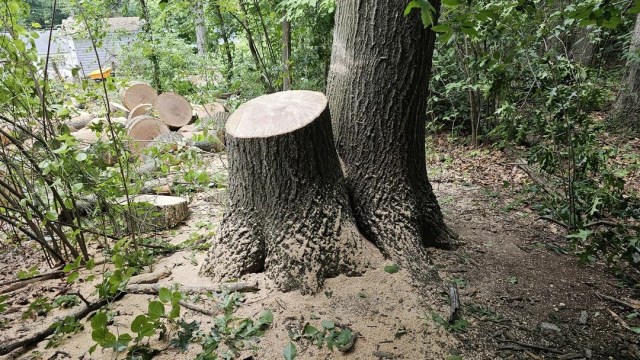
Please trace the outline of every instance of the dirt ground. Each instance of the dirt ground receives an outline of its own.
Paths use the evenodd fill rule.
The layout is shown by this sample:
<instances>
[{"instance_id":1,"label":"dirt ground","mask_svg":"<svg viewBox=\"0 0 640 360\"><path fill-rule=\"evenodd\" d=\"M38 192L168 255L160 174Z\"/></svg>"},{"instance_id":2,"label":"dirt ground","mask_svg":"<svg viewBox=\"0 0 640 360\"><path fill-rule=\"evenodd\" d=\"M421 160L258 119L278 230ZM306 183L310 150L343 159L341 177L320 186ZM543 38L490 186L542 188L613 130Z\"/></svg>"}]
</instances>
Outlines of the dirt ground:
<instances>
[{"instance_id":1,"label":"dirt ground","mask_svg":"<svg viewBox=\"0 0 640 360\"><path fill-rule=\"evenodd\" d=\"M640 335L622 326L637 327L640 321L633 309L598 295L621 299L640 299L640 290L631 286L630 276L637 284L639 274L629 271L617 272L601 263L580 265L570 251L562 230L547 222L540 221L525 205L514 206L518 187L527 182L527 176L512 165L513 160L494 149L467 149L438 137L432 141L429 155L430 177L448 223L460 235L460 245L454 250L432 250L433 260L441 275L443 283L419 287L413 286L405 270L391 275L382 269L391 263L373 254L373 268L361 277L327 279L324 293L313 296L278 292L262 274L251 275L240 280L258 283L260 291L245 294L236 316L255 318L265 309L273 310L274 324L239 359L280 359L291 330L299 330L308 322L317 327L323 319L350 327L358 335L352 350L345 353L297 341L298 359L640 359ZM0 344L13 342L49 325L65 312L55 310L48 315L23 321L20 316L34 298L44 295L51 298L63 292L80 292L90 299L95 281L67 287L63 278L36 283L12 293L0 322ZM191 217L179 228L155 235L175 245L220 222L225 195L219 190L210 190L190 196ZM9 354L7 358L34 359L106 359L125 358L124 354L98 350L90 356L87 350L93 345L90 322L84 318L84 331L65 339L57 348L45 349L46 340L34 347ZM158 281L164 285L208 285L210 280L198 277L198 268L205 256L205 251L185 250L159 258L150 273L170 269L170 275ZM0 282L16 279L16 272L39 262L36 251L5 245L0 250ZM110 306L116 315L112 328L125 333L135 316L146 311L148 301L156 298L149 295L126 295ZM443 326L433 319L449 317L447 288L450 282L457 283L463 308L462 320L457 326ZM168 346L167 342L154 339L150 345L163 351L154 359L193 359L201 349L193 343L186 354ZM212 317L184 308L181 316L187 321L198 320L203 331L211 327ZM216 310L216 296L195 302L198 307ZM211 158L212 167L220 169L220 158Z\"/></svg>"}]
</instances>

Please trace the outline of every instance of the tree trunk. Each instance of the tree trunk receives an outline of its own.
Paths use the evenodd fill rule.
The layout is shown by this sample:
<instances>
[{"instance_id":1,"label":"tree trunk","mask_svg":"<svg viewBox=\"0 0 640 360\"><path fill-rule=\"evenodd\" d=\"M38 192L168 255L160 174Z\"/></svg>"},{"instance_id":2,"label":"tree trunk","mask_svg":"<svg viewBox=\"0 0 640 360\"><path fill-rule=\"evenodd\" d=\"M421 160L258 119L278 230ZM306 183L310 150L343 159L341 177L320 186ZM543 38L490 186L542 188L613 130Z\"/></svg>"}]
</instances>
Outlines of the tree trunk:
<instances>
[{"instance_id":1,"label":"tree trunk","mask_svg":"<svg viewBox=\"0 0 640 360\"><path fill-rule=\"evenodd\" d=\"M454 235L446 226L439 206L427 177L425 151L425 113L435 37L432 31L423 27L419 14L415 11L407 16L402 14L408 2L401 0L379 2L372 0L338 0L331 63L328 81L328 97L338 153L342 161L348 189L358 226L365 236L381 249L385 255L413 270L423 271L428 258L425 246L448 246ZM438 10L439 1L431 1Z\"/></svg>"},{"instance_id":2,"label":"tree trunk","mask_svg":"<svg viewBox=\"0 0 640 360\"><path fill-rule=\"evenodd\" d=\"M229 205L201 273L212 277L217 281L239 277L245 274L265 271L281 291L300 290L304 293L314 293L321 287L324 279L342 274L358 275L366 268L365 253L376 250L359 234L352 215L332 137L329 113L326 99L322 93L306 91L289 91L263 96L252 100L241 106L229 119L226 126L229 161Z\"/></svg>"},{"instance_id":3,"label":"tree trunk","mask_svg":"<svg viewBox=\"0 0 640 360\"><path fill-rule=\"evenodd\" d=\"M285 18L282 22L282 55L283 77L283 90L290 90L291 88L292 80L290 70L291 43L291 25L289 21Z\"/></svg>"},{"instance_id":4,"label":"tree trunk","mask_svg":"<svg viewBox=\"0 0 640 360\"><path fill-rule=\"evenodd\" d=\"M218 20L220 27L221 36L223 41L223 49L226 59L227 71L226 75L227 81L231 81L233 77L233 58L231 50L228 31L225 25L225 21L221 11L220 6L217 1L213 3L215 16L219 19Z\"/></svg>"},{"instance_id":5,"label":"tree trunk","mask_svg":"<svg viewBox=\"0 0 640 360\"><path fill-rule=\"evenodd\" d=\"M260 55L250 27L248 21L247 22L248 14L244 2L241 0L238 3L241 11L243 15L243 19L236 18L245 31L248 44L251 53L253 58L256 65L257 70L262 72L262 79L264 83L268 93L276 92L275 90L268 70L264 60L264 55L262 58Z\"/></svg>"},{"instance_id":6,"label":"tree trunk","mask_svg":"<svg viewBox=\"0 0 640 360\"><path fill-rule=\"evenodd\" d=\"M596 45L591 42L590 34L591 30L591 26L580 26L572 31L572 35L570 47L570 56L572 60L586 67L592 66L594 62L594 56L596 52Z\"/></svg>"},{"instance_id":7,"label":"tree trunk","mask_svg":"<svg viewBox=\"0 0 640 360\"><path fill-rule=\"evenodd\" d=\"M636 19L635 27L632 35L629 53L629 58L627 66L627 72L623 82L623 86L614 105L610 119L610 124L612 128L620 132L627 132L631 135L636 135L640 134L640 62L638 59L640 48L640 13Z\"/></svg>"},{"instance_id":8,"label":"tree trunk","mask_svg":"<svg viewBox=\"0 0 640 360\"><path fill-rule=\"evenodd\" d=\"M149 12L147 5L145 0L139 0L141 8L141 16L143 24L142 29L147 41L151 44L151 50L148 57L152 64L153 69L153 73L152 86L156 89L158 93L162 93L162 87L160 79L160 72L159 61L156 50L154 45L153 34Z\"/></svg>"},{"instance_id":9,"label":"tree trunk","mask_svg":"<svg viewBox=\"0 0 640 360\"><path fill-rule=\"evenodd\" d=\"M196 39L198 51L199 55L203 56L207 53L206 44L207 44L206 35L205 9L203 1L196 1L194 5L195 15L195 25Z\"/></svg>"}]
</instances>

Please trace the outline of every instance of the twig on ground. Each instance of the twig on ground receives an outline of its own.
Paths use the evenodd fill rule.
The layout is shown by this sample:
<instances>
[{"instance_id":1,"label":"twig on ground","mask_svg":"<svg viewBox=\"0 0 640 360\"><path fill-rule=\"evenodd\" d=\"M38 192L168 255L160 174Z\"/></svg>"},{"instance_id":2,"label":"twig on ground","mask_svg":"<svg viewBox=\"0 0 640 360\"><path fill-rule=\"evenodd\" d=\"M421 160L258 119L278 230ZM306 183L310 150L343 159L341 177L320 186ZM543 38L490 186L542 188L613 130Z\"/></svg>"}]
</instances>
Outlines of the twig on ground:
<instances>
[{"instance_id":1,"label":"twig on ground","mask_svg":"<svg viewBox=\"0 0 640 360\"><path fill-rule=\"evenodd\" d=\"M555 349L538 345L521 342L516 340L502 339L497 339L499 342L515 344L524 348L528 348L538 350L549 352L557 354L564 354L562 351Z\"/></svg>"},{"instance_id":2,"label":"twig on ground","mask_svg":"<svg viewBox=\"0 0 640 360\"><path fill-rule=\"evenodd\" d=\"M611 315L620 325L622 327L627 330L632 331L633 331L625 321L617 314L611 310L609 309L606 310L611 314Z\"/></svg>"},{"instance_id":3,"label":"twig on ground","mask_svg":"<svg viewBox=\"0 0 640 360\"><path fill-rule=\"evenodd\" d=\"M179 304L183 307L203 314L208 316L212 316L212 317L216 315L216 313L210 310L204 309L188 303L184 301L179 301Z\"/></svg>"},{"instance_id":4,"label":"twig on ground","mask_svg":"<svg viewBox=\"0 0 640 360\"><path fill-rule=\"evenodd\" d=\"M610 296L602 294L598 292L594 292L596 293L597 297L603 300L607 300L618 304L632 309L636 310L640 309L640 307L634 305L626 301Z\"/></svg>"}]
</instances>

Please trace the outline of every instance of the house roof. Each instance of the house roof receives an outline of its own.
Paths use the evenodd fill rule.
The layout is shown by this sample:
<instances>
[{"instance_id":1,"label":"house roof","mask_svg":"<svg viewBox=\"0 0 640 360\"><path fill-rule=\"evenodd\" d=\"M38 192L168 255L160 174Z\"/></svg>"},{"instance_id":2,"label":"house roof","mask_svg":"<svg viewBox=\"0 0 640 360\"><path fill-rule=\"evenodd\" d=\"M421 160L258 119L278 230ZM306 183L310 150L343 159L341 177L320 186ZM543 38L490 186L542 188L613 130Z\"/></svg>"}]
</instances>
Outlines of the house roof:
<instances>
[{"instance_id":1,"label":"house roof","mask_svg":"<svg viewBox=\"0 0 640 360\"><path fill-rule=\"evenodd\" d=\"M137 17L116 17L107 19L107 23L111 31L112 30L123 30L131 32L137 31L140 25L140 19Z\"/></svg>"},{"instance_id":2,"label":"house roof","mask_svg":"<svg viewBox=\"0 0 640 360\"><path fill-rule=\"evenodd\" d=\"M109 32L125 31L126 32L135 32L139 29L140 25L140 19L137 17L115 17L106 19L107 26ZM72 16L68 18L63 20L61 27L66 34L72 35L83 31L84 27L82 24L78 24Z\"/></svg>"}]
</instances>

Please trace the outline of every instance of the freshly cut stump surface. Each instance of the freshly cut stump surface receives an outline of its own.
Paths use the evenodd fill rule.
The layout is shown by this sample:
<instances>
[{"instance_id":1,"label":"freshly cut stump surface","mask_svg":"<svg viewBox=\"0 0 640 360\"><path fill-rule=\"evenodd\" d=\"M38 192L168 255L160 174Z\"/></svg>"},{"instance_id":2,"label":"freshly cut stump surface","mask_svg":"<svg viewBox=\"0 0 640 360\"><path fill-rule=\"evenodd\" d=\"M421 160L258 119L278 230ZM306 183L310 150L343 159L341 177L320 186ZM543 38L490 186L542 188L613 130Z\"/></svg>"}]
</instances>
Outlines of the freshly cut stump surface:
<instances>
[{"instance_id":1,"label":"freshly cut stump surface","mask_svg":"<svg viewBox=\"0 0 640 360\"><path fill-rule=\"evenodd\" d=\"M135 83L124 90L122 98L123 104L127 109L131 110L137 106L141 104L153 104L158 96L157 92L150 85L143 83Z\"/></svg>"},{"instance_id":2,"label":"freshly cut stump surface","mask_svg":"<svg viewBox=\"0 0 640 360\"><path fill-rule=\"evenodd\" d=\"M229 206L201 273L222 281L240 277L245 274L265 271L281 291L300 290L304 293L316 293L323 284L323 280L340 274L357 275L363 273L368 263L365 254L376 250L357 230L343 183L343 177L333 141L327 100L322 93L307 91L289 91L262 96L245 103L231 116L226 125L229 166Z\"/></svg>"},{"instance_id":3,"label":"freshly cut stump surface","mask_svg":"<svg viewBox=\"0 0 640 360\"><path fill-rule=\"evenodd\" d=\"M183 97L175 93L167 92L158 96L153 104L154 109L158 112L160 119L167 125L174 128L180 128L190 123L193 111L189 102Z\"/></svg>"},{"instance_id":4,"label":"freshly cut stump surface","mask_svg":"<svg viewBox=\"0 0 640 360\"><path fill-rule=\"evenodd\" d=\"M144 115L131 119L126 126L128 135L131 139L130 148L132 152L137 153L152 142L152 140L159 136L170 132L170 129L161 121L149 116Z\"/></svg>"}]
</instances>

